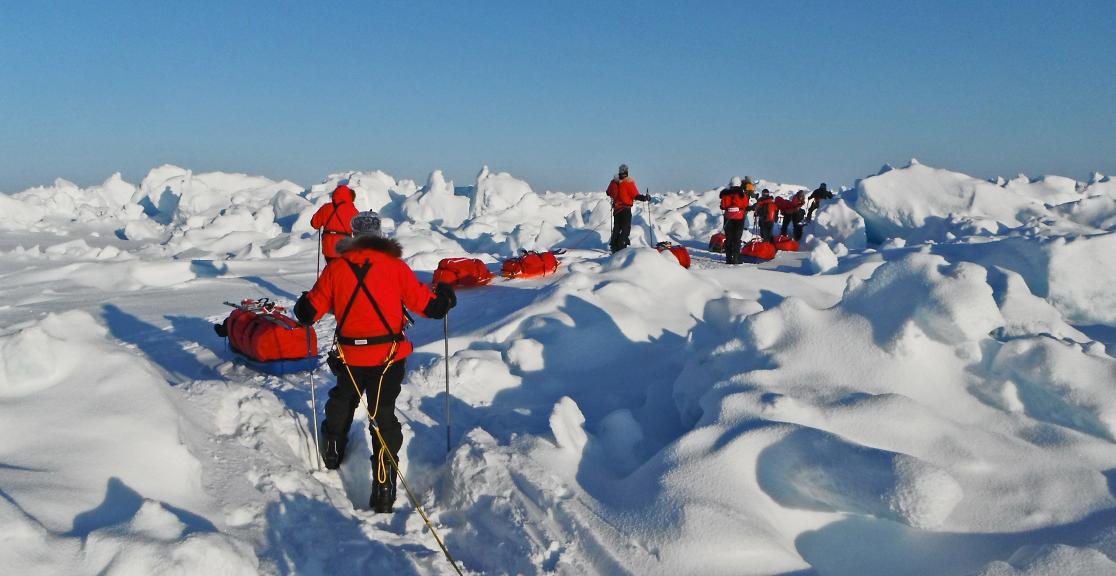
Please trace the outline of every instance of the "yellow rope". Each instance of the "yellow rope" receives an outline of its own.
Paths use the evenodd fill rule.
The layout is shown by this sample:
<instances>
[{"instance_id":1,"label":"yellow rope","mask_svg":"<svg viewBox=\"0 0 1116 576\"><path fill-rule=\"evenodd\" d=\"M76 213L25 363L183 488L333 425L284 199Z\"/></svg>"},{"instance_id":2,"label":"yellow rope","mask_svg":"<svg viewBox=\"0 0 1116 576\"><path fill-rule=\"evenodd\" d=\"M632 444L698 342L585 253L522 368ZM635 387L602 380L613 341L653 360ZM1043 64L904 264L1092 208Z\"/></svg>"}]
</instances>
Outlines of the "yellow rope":
<instances>
[{"instance_id":1,"label":"yellow rope","mask_svg":"<svg viewBox=\"0 0 1116 576\"><path fill-rule=\"evenodd\" d=\"M371 426L380 444L380 450L378 456L377 479L380 479L380 468L384 470L385 477L379 483L386 483L386 467L384 463L385 454L391 465L396 469L398 478L401 482L410 501L430 531L443 553L458 575L463 576L462 572L416 497L411 490L399 466L398 462L387 446L386 441L382 435L375 419L378 409L383 380L387 371L395 361L394 356L397 350L397 343L394 342L386 360L377 386L376 409L370 408L366 400L365 407L370 419ZM359 388L348 364L345 360L343 351L335 338L335 347L359 399L364 399L364 395Z\"/></svg>"}]
</instances>

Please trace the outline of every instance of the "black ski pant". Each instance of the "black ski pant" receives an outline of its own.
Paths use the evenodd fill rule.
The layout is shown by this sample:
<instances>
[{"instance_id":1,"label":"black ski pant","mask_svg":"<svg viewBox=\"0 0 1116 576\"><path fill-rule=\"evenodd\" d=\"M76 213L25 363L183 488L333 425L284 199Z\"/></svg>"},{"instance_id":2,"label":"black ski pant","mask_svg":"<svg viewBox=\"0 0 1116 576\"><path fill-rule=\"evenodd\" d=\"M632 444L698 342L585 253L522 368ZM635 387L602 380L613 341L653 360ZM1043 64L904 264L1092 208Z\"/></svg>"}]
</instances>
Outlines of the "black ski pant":
<instances>
[{"instance_id":1,"label":"black ski pant","mask_svg":"<svg viewBox=\"0 0 1116 576\"><path fill-rule=\"evenodd\" d=\"M741 240L745 225L745 219L731 219L725 218L724 227L726 237L725 244L726 263L731 264L739 264L742 262L741 249Z\"/></svg>"},{"instance_id":2,"label":"black ski pant","mask_svg":"<svg viewBox=\"0 0 1116 576\"><path fill-rule=\"evenodd\" d=\"M784 214L782 223L781 232L782 236L787 234L788 226L793 223L794 241L800 241L803 234L803 224L804 214L803 210L800 209L790 214Z\"/></svg>"},{"instance_id":3,"label":"black ski pant","mask_svg":"<svg viewBox=\"0 0 1116 576\"><path fill-rule=\"evenodd\" d=\"M630 206L626 208L622 208L613 212L613 229L610 241L610 251L614 253L630 245L630 237L632 217L632 211Z\"/></svg>"},{"instance_id":4,"label":"black ski pant","mask_svg":"<svg viewBox=\"0 0 1116 576\"><path fill-rule=\"evenodd\" d=\"M815 211L819 208L820 203L815 200L810 204L809 209L806 215L805 221L808 222L812 221L813 215Z\"/></svg>"},{"instance_id":5,"label":"black ski pant","mask_svg":"<svg viewBox=\"0 0 1116 576\"><path fill-rule=\"evenodd\" d=\"M760 234L763 241L768 242L773 242L773 232L775 221L760 221Z\"/></svg>"},{"instance_id":6,"label":"black ski pant","mask_svg":"<svg viewBox=\"0 0 1116 576\"><path fill-rule=\"evenodd\" d=\"M376 414L376 421L392 455L397 458L403 441L401 425L395 413L395 402L400 392L405 370L405 359L395 363L384 373L384 366L364 367L350 365L349 369L356 380L356 390L347 370L342 369L337 376L337 384L330 390L325 407L325 419L322 424L323 435L337 439L343 448L347 442L347 436L362 394L367 392L369 408ZM372 433L373 463L381 448L380 441L370 423ZM377 387L383 373L383 381L379 391L379 399L377 408Z\"/></svg>"}]
</instances>

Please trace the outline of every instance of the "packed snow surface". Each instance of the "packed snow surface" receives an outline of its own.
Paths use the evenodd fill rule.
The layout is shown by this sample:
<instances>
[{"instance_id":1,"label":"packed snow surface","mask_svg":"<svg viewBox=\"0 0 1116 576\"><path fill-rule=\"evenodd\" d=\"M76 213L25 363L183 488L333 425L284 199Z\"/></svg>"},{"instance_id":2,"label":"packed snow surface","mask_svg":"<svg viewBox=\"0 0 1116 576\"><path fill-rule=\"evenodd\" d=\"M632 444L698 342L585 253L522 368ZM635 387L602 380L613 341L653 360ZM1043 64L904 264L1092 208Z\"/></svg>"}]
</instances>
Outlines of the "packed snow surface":
<instances>
[{"instance_id":1,"label":"packed snow surface","mask_svg":"<svg viewBox=\"0 0 1116 576\"><path fill-rule=\"evenodd\" d=\"M476 257L493 266L523 250L565 249L557 274L463 290L448 322L449 358L443 357L443 325L422 319L408 334L417 347L397 406L405 431L401 471L465 574L924 574L996 576L1116 573L1116 182L1097 173L1087 183L1053 175L988 181L914 162L864 178L823 205L807 228L800 252L730 268L704 247L722 223L715 190L664 192L635 208L631 248L609 255L610 207L602 192L540 192L513 175L483 167L472 182L457 185L438 170L419 183L377 171L337 173L310 187L243 174L199 173L166 164L133 185L117 174L87 189L65 180L0 197L0 566L12 574L455 574L401 488L394 516L368 511L370 450L363 413L353 423L349 454L339 471L315 470L310 385L315 384L319 411L335 378L325 368L277 377L246 366L211 330L229 311L221 302L266 296L288 305L314 282L318 243L309 219L341 182L355 189L359 209L375 209L423 281L443 257ZM653 238L683 244L694 258L690 270L649 247ZM762 181L758 184L784 196L807 187ZM324 356L334 320L317 325Z\"/></svg>"}]
</instances>

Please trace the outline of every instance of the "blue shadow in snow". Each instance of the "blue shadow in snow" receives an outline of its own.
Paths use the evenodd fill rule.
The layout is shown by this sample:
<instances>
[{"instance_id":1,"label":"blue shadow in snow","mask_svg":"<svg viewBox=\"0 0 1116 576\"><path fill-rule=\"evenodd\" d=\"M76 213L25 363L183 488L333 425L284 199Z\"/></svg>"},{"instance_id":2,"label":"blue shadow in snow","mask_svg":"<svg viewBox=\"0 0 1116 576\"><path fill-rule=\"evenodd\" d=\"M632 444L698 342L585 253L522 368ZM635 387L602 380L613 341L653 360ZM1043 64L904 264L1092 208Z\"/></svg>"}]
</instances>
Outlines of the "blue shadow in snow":
<instances>
[{"instance_id":1,"label":"blue shadow in snow","mask_svg":"<svg viewBox=\"0 0 1116 576\"><path fill-rule=\"evenodd\" d=\"M144 503L144 498L118 478L113 477L108 480L103 501L96 507L74 517L72 530L64 536L83 538L98 529L123 523L132 519ZM215 526L205 518L182 509L160 502L162 506L174 515L185 525L185 533L206 532L216 532Z\"/></svg>"},{"instance_id":2,"label":"blue shadow in snow","mask_svg":"<svg viewBox=\"0 0 1116 576\"><path fill-rule=\"evenodd\" d=\"M244 276L243 279L255 284L272 294L287 299L293 302L297 300L300 296L281 288L272 282L266 280L259 276Z\"/></svg>"},{"instance_id":3,"label":"blue shadow in snow","mask_svg":"<svg viewBox=\"0 0 1116 576\"><path fill-rule=\"evenodd\" d=\"M172 380L172 384L181 381L205 379L224 379L215 369L202 363L192 354L186 350L185 346L217 338L211 324L199 318L179 317L167 317L172 323L170 330L165 330L144 321L113 304L104 304L102 308L102 315L111 334L114 338L134 345L152 361L177 380Z\"/></svg>"},{"instance_id":4,"label":"blue shadow in snow","mask_svg":"<svg viewBox=\"0 0 1116 576\"><path fill-rule=\"evenodd\" d=\"M391 574L409 576L418 576L415 564L436 565L438 552L417 544L392 545L370 539L365 533L359 518L341 513L333 504L309 498L301 494L281 494L279 501L271 503L266 510L267 528L267 543L261 554L261 558L273 561L280 574L306 576L342 574ZM411 513L410 509L397 506L396 517Z\"/></svg>"}]
</instances>

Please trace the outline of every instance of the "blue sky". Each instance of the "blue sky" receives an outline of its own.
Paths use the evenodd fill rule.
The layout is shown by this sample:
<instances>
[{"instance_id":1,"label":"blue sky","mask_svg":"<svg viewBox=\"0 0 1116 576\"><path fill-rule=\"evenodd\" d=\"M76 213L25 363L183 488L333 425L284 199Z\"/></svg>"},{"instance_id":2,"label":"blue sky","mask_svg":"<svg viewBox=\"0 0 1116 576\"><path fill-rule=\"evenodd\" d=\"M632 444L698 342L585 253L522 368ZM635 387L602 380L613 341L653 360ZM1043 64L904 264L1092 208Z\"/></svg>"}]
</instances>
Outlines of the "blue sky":
<instances>
[{"instance_id":1,"label":"blue sky","mask_svg":"<svg viewBox=\"0 0 1116 576\"><path fill-rule=\"evenodd\" d=\"M844 184L910 158L980 176L1056 173L1084 179L1094 170L1116 174L1116 2L639 2L160 2L0 2L0 190L11 192L61 176L87 185L118 171L135 183L157 164L172 163L194 169L248 172L313 184L335 170L381 169L397 177L421 180L438 167L459 184L470 184L483 163L527 179L536 189L601 190L620 161L630 164L638 183L653 190L707 188L744 174L787 182Z\"/></svg>"}]
</instances>

